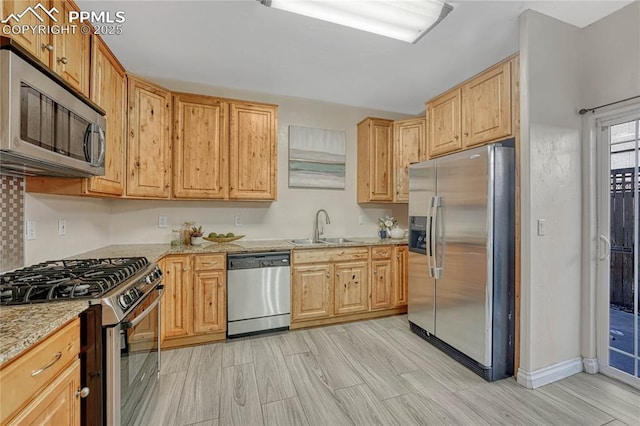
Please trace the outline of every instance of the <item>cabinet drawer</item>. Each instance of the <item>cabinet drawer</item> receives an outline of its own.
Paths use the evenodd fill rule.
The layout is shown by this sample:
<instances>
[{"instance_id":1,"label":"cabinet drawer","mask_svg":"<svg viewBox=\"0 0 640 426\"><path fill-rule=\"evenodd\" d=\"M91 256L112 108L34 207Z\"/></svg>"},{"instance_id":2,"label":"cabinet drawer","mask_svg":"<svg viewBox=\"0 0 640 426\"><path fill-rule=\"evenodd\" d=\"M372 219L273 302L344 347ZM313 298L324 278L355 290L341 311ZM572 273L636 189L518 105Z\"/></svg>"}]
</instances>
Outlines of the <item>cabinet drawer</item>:
<instances>
[{"instance_id":1,"label":"cabinet drawer","mask_svg":"<svg viewBox=\"0 0 640 426\"><path fill-rule=\"evenodd\" d=\"M217 254L215 255L196 255L194 261L194 271L209 270L225 270L226 256L223 254Z\"/></svg>"},{"instance_id":2,"label":"cabinet drawer","mask_svg":"<svg viewBox=\"0 0 640 426\"><path fill-rule=\"evenodd\" d=\"M297 250L292 252L292 263L297 264L306 263L329 262L359 260L368 260L369 255L367 247L357 247L355 248L343 248L321 249Z\"/></svg>"},{"instance_id":3,"label":"cabinet drawer","mask_svg":"<svg viewBox=\"0 0 640 426\"><path fill-rule=\"evenodd\" d=\"M391 258L392 251L392 247L390 246L386 246L382 247L372 247L371 251L371 255L372 259L387 259Z\"/></svg>"},{"instance_id":4,"label":"cabinet drawer","mask_svg":"<svg viewBox=\"0 0 640 426\"><path fill-rule=\"evenodd\" d=\"M78 359L80 348L80 319L76 318L18 358L0 371L0 380L3 389L11 389L11 392L3 392L0 407L0 422L3 423L42 389L53 380L74 360Z\"/></svg>"}]
</instances>

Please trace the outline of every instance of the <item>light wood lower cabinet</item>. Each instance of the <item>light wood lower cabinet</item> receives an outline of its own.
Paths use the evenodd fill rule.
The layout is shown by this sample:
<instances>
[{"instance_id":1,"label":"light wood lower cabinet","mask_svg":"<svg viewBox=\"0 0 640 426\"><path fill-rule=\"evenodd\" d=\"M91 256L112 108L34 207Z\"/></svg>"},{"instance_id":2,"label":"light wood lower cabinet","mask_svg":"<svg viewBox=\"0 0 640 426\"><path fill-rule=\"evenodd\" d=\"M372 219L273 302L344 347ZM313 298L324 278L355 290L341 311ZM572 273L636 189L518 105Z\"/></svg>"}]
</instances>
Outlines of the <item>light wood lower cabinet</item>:
<instances>
[{"instance_id":1,"label":"light wood lower cabinet","mask_svg":"<svg viewBox=\"0 0 640 426\"><path fill-rule=\"evenodd\" d=\"M403 261L402 250L398 251L400 257L394 257L395 247L391 246L360 247L293 250L292 255L292 329L359 319L371 318L405 312L406 308L406 282L396 283L396 277L406 280L406 273L407 263Z\"/></svg>"},{"instance_id":2,"label":"light wood lower cabinet","mask_svg":"<svg viewBox=\"0 0 640 426\"><path fill-rule=\"evenodd\" d=\"M395 246L393 250L392 272L393 274L393 307L407 306L408 302L408 246Z\"/></svg>"},{"instance_id":3,"label":"light wood lower cabinet","mask_svg":"<svg viewBox=\"0 0 640 426\"><path fill-rule=\"evenodd\" d=\"M0 424L27 424L80 425L80 398L75 394L80 388L80 320L76 318L15 359L2 366L0 370L0 386L2 397L0 401Z\"/></svg>"},{"instance_id":4,"label":"light wood lower cabinet","mask_svg":"<svg viewBox=\"0 0 640 426\"><path fill-rule=\"evenodd\" d=\"M161 336L163 348L180 346L224 339L226 330L226 258L224 254L214 255L171 255L164 258L160 263L164 273L165 292L161 305L162 325Z\"/></svg>"}]
</instances>

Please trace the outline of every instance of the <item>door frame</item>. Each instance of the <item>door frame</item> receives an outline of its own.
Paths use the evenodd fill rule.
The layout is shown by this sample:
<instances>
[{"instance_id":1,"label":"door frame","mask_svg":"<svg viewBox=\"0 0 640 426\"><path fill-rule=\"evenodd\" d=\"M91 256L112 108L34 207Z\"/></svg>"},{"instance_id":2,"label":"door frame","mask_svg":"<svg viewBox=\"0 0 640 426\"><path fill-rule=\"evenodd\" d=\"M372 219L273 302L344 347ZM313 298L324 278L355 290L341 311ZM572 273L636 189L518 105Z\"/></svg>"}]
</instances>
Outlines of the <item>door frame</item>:
<instances>
[{"instance_id":1,"label":"door frame","mask_svg":"<svg viewBox=\"0 0 640 426\"><path fill-rule=\"evenodd\" d=\"M591 141L591 152L593 156L590 161L592 181L593 189L591 196L592 216L591 220L593 232L590 236L590 257L592 262L589 269L594 272L592 279L592 293L595 297L593 301L595 310L592 324L594 335L596 367L594 372L589 370L586 357L585 362L585 369L590 373L600 371L604 374L639 388L640 383L638 378L627 373L609 366L609 311L610 247L610 141L608 133L603 130L604 125L608 129L613 125L640 119L640 104L634 104L595 114L587 120L588 131ZM590 334L583 331L583 335Z\"/></svg>"}]
</instances>

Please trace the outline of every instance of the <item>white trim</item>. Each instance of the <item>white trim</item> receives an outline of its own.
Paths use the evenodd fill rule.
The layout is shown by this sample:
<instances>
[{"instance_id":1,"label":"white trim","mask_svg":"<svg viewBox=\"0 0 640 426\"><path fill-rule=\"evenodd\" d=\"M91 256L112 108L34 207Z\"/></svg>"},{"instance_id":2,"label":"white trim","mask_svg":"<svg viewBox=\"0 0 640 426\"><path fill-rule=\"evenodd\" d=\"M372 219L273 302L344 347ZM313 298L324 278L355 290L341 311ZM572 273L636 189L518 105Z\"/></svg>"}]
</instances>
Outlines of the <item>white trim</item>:
<instances>
[{"instance_id":1,"label":"white trim","mask_svg":"<svg viewBox=\"0 0 640 426\"><path fill-rule=\"evenodd\" d=\"M528 388L534 389L579 373L583 371L583 365L581 356L565 361L531 372L527 372L521 369L518 370L517 379L518 383Z\"/></svg>"},{"instance_id":2,"label":"white trim","mask_svg":"<svg viewBox=\"0 0 640 426\"><path fill-rule=\"evenodd\" d=\"M584 369L585 372L589 374L597 374L599 371L599 366L598 359L596 358L583 358L582 361Z\"/></svg>"}]
</instances>

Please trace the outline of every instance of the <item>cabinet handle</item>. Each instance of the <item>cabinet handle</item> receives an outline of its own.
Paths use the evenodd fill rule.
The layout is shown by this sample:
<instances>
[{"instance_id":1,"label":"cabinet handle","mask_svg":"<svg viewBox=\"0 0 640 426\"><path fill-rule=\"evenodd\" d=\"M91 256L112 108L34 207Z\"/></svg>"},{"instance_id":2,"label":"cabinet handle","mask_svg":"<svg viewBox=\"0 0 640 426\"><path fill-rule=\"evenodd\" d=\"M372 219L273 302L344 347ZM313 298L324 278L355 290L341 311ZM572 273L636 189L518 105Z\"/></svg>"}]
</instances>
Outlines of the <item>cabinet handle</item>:
<instances>
[{"instance_id":1,"label":"cabinet handle","mask_svg":"<svg viewBox=\"0 0 640 426\"><path fill-rule=\"evenodd\" d=\"M53 365L61 358L62 354L61 352L57 352L54 356L54 359L40 369L32 371L31 376L34 377L40 374Z\"/></svg>"},{"instance_id":2,"label":"cabinet handle","mask_svg":"<svg viewBox=\"0 0 640 426\"><path fill-rule=\"evenodd\" d=\"M327 279L330 278L330 273L328 272L326 272L326 277Z\"/></svg>"},{"instance_id":3,"label":"cabinet handle","mask_svg":"<svg viewBox=\"0 0 640 426\"><path fill-rule=\"evenodd\" d=\"M397 257L395 258L400 259L400 255L399 254L395 256Z\"/></svg>"},{"instance_id":4,"label":"cabinet handle","mask_svg":"<svg viewBox=\"0 0 640 426\"><path fill-rule=\"evenodd\" d=\"M469 136L469 132L467 131L465 131L464 134L465 136Z\"/></svg>"},{"instance_id":5,"label":"cabinet handle","mask_svg":"<svg viewBox=\"0 0 640 426\"><path fill-rule=\"evenodd\" d=\"M460 137L458 135L454 135L454 138L457 139Z\"/></svg>"},{"instance_id":6,"label":"cabinet handle","mask_svg":"<svg viewBox=\"0 0 640 426\"><path fill-rule=\"evenodd\" d=\"M42 49L45 50L49 50L47 51L52 52L54 50L54 46L50 44L46 44L42 43L41 46Z\"/></svg>"},{"instance_id":7,"label":"cabinet handle","mask_svg":"<svg viewBox=\"0 0 640 426\"><path fill-rule=\"evenodd\" d=\"M377 275L377 271L373 271L373 274L376 275Z\"/></svg>"},{"instance_id":8,"label":"cabinet handle","mask_svg":"<svg viewBox=\"0 0 640 426\"><path fill-rule=\"evenodd\" d=\"M87 387L85 387L81 389L80 388L77 390L75 394L76 398L86 398L90 393L90 389Z\"/></svg>"},{"instance_id":9,"label":"cabinet handle","mask_svg":"<svg viewBox=\"0 0 640 426\"><path fill-rule=\"evenodd\" d=\"M187 272L189 269L187 267L183 267L183 272Z\"/></svg>"},{"instance_id":10,"label":"cabinet handle","mask_svg":"<svg viewBox=\"0 0 640 426\"><path fill-rule=\"evenodd\" d=\"M170 186L170 185L168 182L166 185L165 183L165 188L169 188Z\"/></svg>"},{"instance_id":11,"label":"cabinet handle","mask_svg":"<svg viewBox=\"0 0 640 426\"><path fill-rule=\"evenodd\" d=\"M65 65L68 64L68 59L65 57L60 57L62 58L57 58L57 61Z\"/></svg>"}]
</instances>

